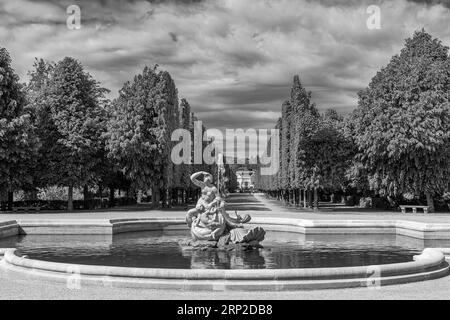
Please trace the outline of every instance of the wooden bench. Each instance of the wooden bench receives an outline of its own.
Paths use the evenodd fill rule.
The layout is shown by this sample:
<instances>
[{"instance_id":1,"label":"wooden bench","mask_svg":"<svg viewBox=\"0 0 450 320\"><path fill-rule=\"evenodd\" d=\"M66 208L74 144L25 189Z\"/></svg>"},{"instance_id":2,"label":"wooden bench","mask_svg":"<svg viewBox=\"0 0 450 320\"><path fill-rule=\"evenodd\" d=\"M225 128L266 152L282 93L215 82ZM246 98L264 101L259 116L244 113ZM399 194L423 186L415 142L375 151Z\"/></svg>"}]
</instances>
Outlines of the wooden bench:
<instances>
[{"instance_id":1,"label":"wooden bench","mask_svg":"<svg viewBox=\"0 0 450 320\"><path fill-rule=\"evenodd\" d=\"M27 211L25 212L32 211L40 211L40 207L14 207L11 209L15 212L20 211Z\"/></svg>"},{"instance_id":2,"label":"wooden bench","mask_svg":"<svg viewBox=\"0 0 450 320\"><path fill-rule=\"evenodd\" d=\"M405 214L406 213L406 209L411 208L413 213L417 213L417 209L422 209L425 214L427 214L429 209L429 207L427 206L409 205L401 205L400 208L401 208L401 212Z\"/></svg>"}]
</instances>

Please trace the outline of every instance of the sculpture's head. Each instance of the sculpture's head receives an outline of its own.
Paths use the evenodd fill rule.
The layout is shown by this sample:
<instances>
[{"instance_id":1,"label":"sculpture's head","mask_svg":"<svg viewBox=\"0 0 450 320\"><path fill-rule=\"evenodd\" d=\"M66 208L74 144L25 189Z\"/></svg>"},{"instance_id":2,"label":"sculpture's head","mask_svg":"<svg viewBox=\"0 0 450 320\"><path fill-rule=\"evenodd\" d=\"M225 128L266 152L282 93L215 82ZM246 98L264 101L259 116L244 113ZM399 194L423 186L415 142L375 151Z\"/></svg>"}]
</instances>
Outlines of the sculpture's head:
<instances>
[{"instance_id":1,"label":"sculpture's head","mask_svg":"<svg viewBox=\"0 0 450 320\"><path fill-rule=\"evenodd\" d=\"M204 178L204 182L207 184L212 184L214 180L213 181L213 176L210 174L205 174Z\"/></svg>"}]
</instances>

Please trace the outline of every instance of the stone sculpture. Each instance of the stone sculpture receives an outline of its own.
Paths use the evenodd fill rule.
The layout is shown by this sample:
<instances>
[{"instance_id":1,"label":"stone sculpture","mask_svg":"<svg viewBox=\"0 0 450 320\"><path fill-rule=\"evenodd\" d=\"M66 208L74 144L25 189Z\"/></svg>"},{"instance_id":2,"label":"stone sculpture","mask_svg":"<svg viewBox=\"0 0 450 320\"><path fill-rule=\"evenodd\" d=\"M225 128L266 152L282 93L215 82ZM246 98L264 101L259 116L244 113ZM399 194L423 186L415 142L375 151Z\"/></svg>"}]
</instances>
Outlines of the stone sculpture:
<instances>
[{"instance_id":1,"label":"stone sculpture","mask_svg":"<svg viewBox=\"0 0 450 320\"><path fill-rule=\"evenodd\" d=\"M261 247L260 243L264 240L265 234L265 230L259 226L250 228L244 228L244 224L249 222L252 218L248 215L241 216L236 213L236 217L232 217L225 211L225 202L222 195L213 183L213 177L210 173L201 171L196 173L191 176L191 181L197 186L201 188L201 196L194 209L189 210L186 216L186 222L191 231L192 241L188 241L187 245L194 247L212 248L219 247L224 247L239 244L246 248L257 248ZM200 176L204 176L201 181Z\"/></svg>"}]
</instances>

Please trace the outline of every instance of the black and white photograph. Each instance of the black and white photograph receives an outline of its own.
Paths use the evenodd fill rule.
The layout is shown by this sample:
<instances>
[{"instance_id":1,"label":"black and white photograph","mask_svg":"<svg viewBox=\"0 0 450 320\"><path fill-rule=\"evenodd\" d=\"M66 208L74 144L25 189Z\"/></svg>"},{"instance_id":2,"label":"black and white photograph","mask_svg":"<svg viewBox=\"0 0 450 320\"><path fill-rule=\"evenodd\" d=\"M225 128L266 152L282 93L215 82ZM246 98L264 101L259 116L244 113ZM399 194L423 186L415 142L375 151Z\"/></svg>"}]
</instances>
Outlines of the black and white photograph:
<instances>
[{"instance_id":1,"label":"black and white photograph","mask_svg":"<svg viewBox=\"0 0 450 320\"><path fill-rule=\"evenodd\" d=\"M145 300L151 313L163 308L167 318L276 318L283 309L277 301L296 308L294 300L450 300L450 0L0 0L0 300ZM171 302L169 307L154 301Z\"/></svg>"}]
</instances>

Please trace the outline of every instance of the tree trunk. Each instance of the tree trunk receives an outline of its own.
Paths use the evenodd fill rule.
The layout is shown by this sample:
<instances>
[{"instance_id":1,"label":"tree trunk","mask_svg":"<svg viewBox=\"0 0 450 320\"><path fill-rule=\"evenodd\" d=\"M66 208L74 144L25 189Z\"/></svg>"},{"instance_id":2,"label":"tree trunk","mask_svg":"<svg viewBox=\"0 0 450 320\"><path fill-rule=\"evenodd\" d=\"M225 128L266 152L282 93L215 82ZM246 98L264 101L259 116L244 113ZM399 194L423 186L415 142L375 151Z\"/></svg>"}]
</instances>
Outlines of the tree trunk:
<instances>
[{"instance_id":1,"label":"tree trunk","mask_svg":"<svg viewBox=\"0 0 450 320\"><path fill-rule=\"evenodd\" d=\"M314 189L314 208L315 210L319 209L319 204L318 193L318 189L316 186Z\"/></svg>"},{"instance_id":2,"label":"tree trunk","mask_svg":"<svg viewBox=\"0 0 450 320\"><path fill-rule=\"evenodd\" d=\"M8 191L7 198L7 203L8 211L11 211L13 207L14 195L13 191Z\"/></svg>"},{"instance_id":3,"label":"tree trunk","mask_svg":"<svg viewBox=\"0 0 450 320\"><path fill-rule=\"evenodd\" d=\"M434 202L432 194L428 192L425 193L427 201L427 205L429 208L428 212L431 213L435 212Z\"/></svg>"},{"instance_id":4,"label":"tree trunk","mask_svg":"<svg viewBox=\"0 0 450 320\"><path fill-rule=\"evenodd\" d=\"M313 208L313 193L311 189L308 189L308 206L309 208Z\"/></svg>"},{"instance_id":5,"label":"tree trunk","mask_svg":"<svg viewBox=\"0 0 450 320\"><path fill-rule=\"evenodd\" d=\"M306 210L307 206L307 190L305 189L303 189L303 206Z\"/></svg>"},{"instance_id":6,"label":"tree trunk","mask_svg":"<svg viewBox=\"0 0 450 320\"><path fill-rule=\"evenodd\" d=\"M303 190L301 189L299 189L299 196L298 194L299 198L299 207L302 207L303 205L303 200L304 202L303 197Z\"/></svg>"},{"instance_id":7,"label":"tree trunk","mask_svg":"<svg viewBox=\"0 0 450 320\"><path fill-rule=\"evenodd\" d=\"M165 189L161 188L163 189L159 189L160 198L161 202L161 207L164 208L165 208L166 204L166 196Z\"/></svg>"},{"instance_id":8,"label":"tree trunk","mask_svg":"<svg viewBox=\"0 0 450 320\"><path fill-rule=\"evenodd\" d=\"M391 196L387 196L387 199L391 207L395 207L396 205L395 201L394 200ZM427 200L428 202L428 197Z\"/></svg>"},{"instance_id":9,"label":"tree trunk","mask_svg":"<svg viewBox=\"0 0 450 320\"><path fill-rule=\"evenodd\" d=\"M137 195L137 202L139 205L142 201L143 194L142 190L138 190Z\"/></svg>"},{"instance_id":10,"label":"tree trunk","mask_svg":"<svg viewBox=\"0 0 450 320\"><path fill-rule=\"evenodd\" d=\"M73 185L69 185L68 190L68 211L73 211L74 207L73 209Z\"/></svg>"},{"instance_id":11,"label":"tree trunk","mask_svg":"<svg viewBox=\"0 0 450 320\"><path fill-rule=\"evenodd\" d=\"M6 211L7 209L7 192L4 190L0 190L0 211Z\"/></svg>"},{"instance_id":12,"label":"tree trunk","mask_svg":"<svg viewBox=\"0 0 450 320\"><path fill-rule=\"evenodd\" d=\"M83 190L83 209L90 209L89 202L90 198L89 197L89 190L87 185L84 185Z\"/></svg>"},{"instance_id":13,"label":"tree trunk","mask_svg":"<svg viewBox=\"0 0 450 320\"><path fill-rule=\"evenodd\" d=\"M110 186L109 189L109 205L110 207L114 207L115 205L115 190L113 186Z\"/></svg>"},{"instance_id":14,"label":"tree trunk","mask_svg":"<svg viewBox=\"0 0 450 320\"><path fill-rule=\"evenodd\" d=\"M152 190L152 201L153 207L158 208L160 207L160 189L156 187L153 187Z\"/></svg>"},{"instance_id":15,"label":"tree trunk","mask_svg":"<svg viewBox=\"0 0 450 320\"><path fill-rule=\"evenodd\" d=\"M171 208L172 206L172 193L170 189L168 187L165 191L166 195L166 204L168 208Z\"/></svg>"},{"instance_id":16,"label":"tree trunk","mask_svg":"<svg viewBox=\"0 0 450 320\"><path fill-rule=\"evenodd\" d=\"M102 184L100 184L98 185L100 200L100 208L103 208L103 188Z\"/></svg>"}]
</instances>

